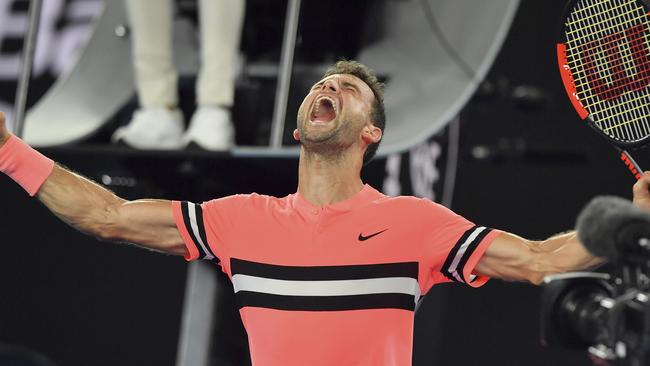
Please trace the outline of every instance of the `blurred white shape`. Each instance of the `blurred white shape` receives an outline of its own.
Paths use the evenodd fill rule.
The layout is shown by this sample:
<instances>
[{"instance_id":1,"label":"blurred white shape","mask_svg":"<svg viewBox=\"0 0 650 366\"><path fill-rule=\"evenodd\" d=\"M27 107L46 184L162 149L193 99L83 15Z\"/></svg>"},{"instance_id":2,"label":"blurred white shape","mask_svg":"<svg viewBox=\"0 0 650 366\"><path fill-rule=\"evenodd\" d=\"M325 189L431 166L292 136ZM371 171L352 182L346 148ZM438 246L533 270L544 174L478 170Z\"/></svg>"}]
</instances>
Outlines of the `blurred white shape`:
<instances>
[{"instance_id":1,"label":"blurred white shape","mask_svg":"<svg viewBox=\"0 0 650 366\"><path fill-rule=\"evenodd\" d=\"M33 77L38 77L48 70L57 76L67 72L76 62L92 34L95 18L100 14L103 2L99 0L78 0L67 3L62 0L49 0L43 2L39 26L33 69ZM28 25L27 12L18 12L12 11L13 1L0 1L0 46L9 39L20 39L26 35ZM16 80L19 74L21 65L21 52L12 52L10 53L0 53L0 80Z\"/></svg>"},{"instance_id":2,"label":"blurred white shape","mask_svg":"<svg viewBox=\"0 0 650 366\"><path fill-rule=\"evenodd\" d=\"M435 201L434 184L440 179L440 174L436 165L437 161L441 154L441 146L435 141L430 141L419 144L410 150L410 169L411 183L414 195L419 197L428 198Z\"/></svg>"},{"instance_id":3,"label":"blurred white shape","mask_svg":"<svg viewBox=\"0 0 650 366\"><path fill-rule=\"evenodd\" d=\"M13 133L13 105L10 104L4 101L0 100L0 111L4 112L6 120L8 130Z\"/></svg>"},{"instance_id":4,"label":"blurred white shape","mask_svg":"<svg viewBox=\"0 0 650 366\"><path fill-rule=\"evenodd\" d=\"M401 161L402 157L400 153L396 153L388 156L386 160L386 176L383 183L383 193L389 196L399 196L402 192L400 180Z\"/></svg>"}]
</instances>

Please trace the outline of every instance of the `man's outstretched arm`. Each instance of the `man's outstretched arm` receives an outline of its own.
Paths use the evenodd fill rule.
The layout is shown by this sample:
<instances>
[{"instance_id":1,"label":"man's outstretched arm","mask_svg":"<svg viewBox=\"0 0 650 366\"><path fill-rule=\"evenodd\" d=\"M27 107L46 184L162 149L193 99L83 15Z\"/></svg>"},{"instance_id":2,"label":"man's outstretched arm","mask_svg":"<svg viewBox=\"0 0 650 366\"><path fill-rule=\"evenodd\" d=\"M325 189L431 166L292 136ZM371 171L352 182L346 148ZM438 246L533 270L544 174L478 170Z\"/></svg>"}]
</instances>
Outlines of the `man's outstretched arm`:
<instances>
[{"instance_id":1,"label":"man's outstretched arm","mask_svg":"<svg viewBox=\"0 0 650 366\"><path fill-rule=\"evenodd\" d=\"M525 239L510 233L503 233L496 238L488 248L476 267L475 272L479 274L510 281L528 281L535 284L540 284L545 276L552 274L582 270L592 268L603 262L601 258L595 257L588 252L578 239L576 231L557 235L542 241L534 241Z\"/></svg>"},{"instance_id":2,"label":"man's outstretched arm","mask_svg":"<svg viewBox=\"0 0 650 366\"><path fill-rule=\"evenodd\" d=\"M171 201L149 199L128 201L121 198L92 181L56 165L51 173L38 192L36 197L58 217L66 223L83 232L105 240L134 243L144 247L173 254L184 255L186 250L181 237L176 226L172 212Z\"/></svg>"},{"instance_id":3,"label":"man's outstretched arm","mask_svg":"<svg viewBox=\"0 0 650 366\"><path fill-rule=\"evenodd\" d=\"M36 197L58 217L78 230L105 240L133 243L151 249L184 256L186 250L182 239L175 224L170 201L160 200L142 200L128 201L121 198L96 183L62 167L55 165L36 193ZM8 156L13 160L11 169L30 173L30 159L19 156ZM0 150L11 139L16 139L6 130L4 114L0 113ZM10 155L14 152L5 150L4 154ZM23 187L29 192L31 187L26 187L23 181ZM19 181L15 175L12 179Z\"/></svg>"},{"instance_id":4,"label":"man's outstretched arm","mask_svg":"<svg viewBox=\"0 0 650 366\"><path fill-rule=\"evenodd\" d=\"M575 231L568 233L557 235L543 241L531 241L508 233L504 233L496 237L475 268L476 273L497 278L515 281L528 281L539 285L545 276L551 274L589 269L603 262L602 258L595 257L588 252L579 240ZM650 211L650 172L645 172L641 179L633 186L634 202L637 206Z\"/></svg>"}]
</instances>

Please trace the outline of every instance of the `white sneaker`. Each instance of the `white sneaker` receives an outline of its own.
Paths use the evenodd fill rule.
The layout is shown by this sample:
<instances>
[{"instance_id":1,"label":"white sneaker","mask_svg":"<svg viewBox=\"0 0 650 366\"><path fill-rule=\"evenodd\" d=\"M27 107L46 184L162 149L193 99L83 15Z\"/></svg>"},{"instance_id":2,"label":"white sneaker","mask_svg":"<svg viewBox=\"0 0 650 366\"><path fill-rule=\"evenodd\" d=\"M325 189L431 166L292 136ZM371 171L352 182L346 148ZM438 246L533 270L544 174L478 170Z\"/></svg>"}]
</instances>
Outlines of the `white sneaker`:
<instances>
[{"instance_id":1,"label":"white sneaker","mask_svg":"<svg viewBox=\"0 0 650 366\"><path fill-rule=\"evenodd\" d=\"M181 148L181 138L184 127L184 121L182 113L179 109L170 110L166 108L142 108L135 111L131 120L128 125L118 128L111 137L112 142L122 142L134 148L141 149L177 149Z\"/></svg>"},{"instance_id":2,"label":"white sneaker","mask_svg":"<svg viewBox=\"0 0 650 366\"><path fill-rule=\"evenodd\" d=\"M187 146L193 143L204 149L214 151L224 151L229 149L234 146L234 128L230 116L230 112L226 109L220 107L210 106L202 106L197 109L191 119L190 124L188 129L183 137L183 144Z\"/></svg>"}]
</instances>

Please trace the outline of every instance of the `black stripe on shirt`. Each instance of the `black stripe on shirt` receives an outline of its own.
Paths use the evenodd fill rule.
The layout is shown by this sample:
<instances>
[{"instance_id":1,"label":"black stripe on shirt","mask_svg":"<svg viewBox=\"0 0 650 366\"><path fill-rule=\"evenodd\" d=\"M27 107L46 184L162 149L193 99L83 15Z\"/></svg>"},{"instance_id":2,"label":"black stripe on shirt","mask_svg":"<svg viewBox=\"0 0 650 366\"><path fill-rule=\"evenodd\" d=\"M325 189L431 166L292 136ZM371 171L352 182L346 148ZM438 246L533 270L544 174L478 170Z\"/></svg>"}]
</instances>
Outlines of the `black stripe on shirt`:
<instances>
[{"instance_id":1,"label":"black stripe on shirt","mask_svg":"<svg viewBox=\"0 0 650 366\"><path fill-rule=\"evenodd\" d=\"M456 271L458 272L465 283L469 283L473 281L473 280L468 281L464 276L464 268L467 262L474 252L479 245L485 237L492 229L486 228L481 232L478 236L474 239L465 252L457 267Z\"/></svg>"},{"instance_id":2,"label":"black stripe on shirt","mask_svg":"<svg viewBox=\"0 0 650 366\"><path fill-rule=\"evenodd\" d=\"M182 215L186 230L189 234L195 247L199 253L199 258L205 258L206 254L201 247L195 236L190 219L189 212L189 201L181 201L181 209Z\"/></svg>"},{"instance_id":3,"label":"black stripe on shirt","mask_svg":"<svg viewBox=\"0 0 650 366\"><path fill-rule=\"evenodd\" d=\"M217 259L216 255L212 250L208 243L208 241L205 229L203 218L202 207L198 204L194 204L195 210L195 215L197 222L199 234L202 240L205 244L206 248L215 259Z\"/></svg>"},{"instance_id":4,"label":"black stripe on shirt","mask_svg":"<svg viewBox=\"0 0 650 366\"><path fill-rule=\"evenodd\" d=\"M456 282L468 283L463 274L465 265L478 246L485 237L492 229L485 227L468 245L459 260L458 264L452 272L451 267L455 259L459 254L460 250L463 245L474 232L482 228L481 226L476 226L476 225L464 232L452 249L449 253L442 267L441 272L449 279ZM461 279L454 277L453 273L457 273Z\"/></svg>"},{"instance_id":5,"label":"black stripe on shirt","mask_svg":"<svg viewBox=\"0 0 650 366\"><path fill-rule=\"evenodd\" d=\"M337 311L371 309L385 309L387 308L414 311L415 305L414 296L405 294L396 294L392 293L339 296L292 296L269 294L245 291L240 291L235 294L239 309L246 307L260 307L281 310L304 311Z\"/></svg>"},{"instance_id":6,"label":"black stripe on shirt","mask_svg":"<svg viewBox=\"0 0 650 366\"><path fill-rule=\"evenodd\" d=\"M197 218L196 223L196 228L203 240L205 236L205 231L203 224L202 212L200 209L199 205L186 201L181 201L181 211L186 230L190 236L191 239L199 254L199 259L204 259L210 256L214 257L214 260L218 260L207 243L207 239L204 239L205 249L203 247L194 232L195 225L192 222L189 210L194 210L195 216ZM195 209L199 206L199 210Z\"/></svg>"},{"instance_id":7,"label":"black stripe on shirt","mask_svg":"<svg viewBox=\"0 0 650 366\"><path fill-rule=\"evenodd\" d=\"M418 280L418 262L412 262L377 264L359 265L323 266L288 266L267 264L248 261L235 258L231 258L231 267L232 275L241 274L259 277L284 280L300 280L307 281L330 280L343 280L366 279L390 277L406 277Z\"/></svg>"},{"instance_id":8,"label":"black stripe on shirt","mask_svg":"<svg viewBox=\"0 0 650 366\"><path fill-rule=\"evenodd\" d=\"M473 226L473 227L465 231L456 243L452 249L449 253L443 265L441 270L442 274L446 276L449 279L453 281L458 282L458 280L450 273L449 269L458 251L462 245L476 228L479 226Z\"/></svg>"}]
</instances>

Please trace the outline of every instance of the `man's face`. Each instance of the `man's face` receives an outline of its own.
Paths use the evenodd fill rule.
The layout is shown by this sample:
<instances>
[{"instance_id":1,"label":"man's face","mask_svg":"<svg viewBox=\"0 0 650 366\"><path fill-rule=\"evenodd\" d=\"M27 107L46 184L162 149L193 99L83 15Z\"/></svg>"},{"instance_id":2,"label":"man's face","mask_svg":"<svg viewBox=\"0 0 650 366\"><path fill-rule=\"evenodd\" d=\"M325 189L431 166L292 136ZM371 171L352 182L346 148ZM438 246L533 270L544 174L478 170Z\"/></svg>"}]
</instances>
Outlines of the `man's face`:
<instances>
[{"instance_id":1,"label":"man's face","mask_svg":"<svg viewBox=\"0 0 650 366\"><path fill-rule=\"evenodd\" d=\"M303 101L298 112L297 130L298 136L294 131L294 135L304 145L322 144L329 145L333 148L349 146L359 140L361 130L371 122L369 118L374 95L370 87L357 77L347 74L337 74L326 77L315 84Z\"/></svg>"}]
</instances>

